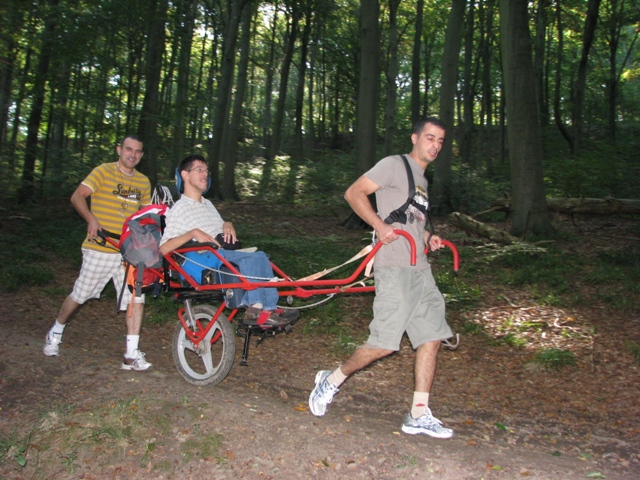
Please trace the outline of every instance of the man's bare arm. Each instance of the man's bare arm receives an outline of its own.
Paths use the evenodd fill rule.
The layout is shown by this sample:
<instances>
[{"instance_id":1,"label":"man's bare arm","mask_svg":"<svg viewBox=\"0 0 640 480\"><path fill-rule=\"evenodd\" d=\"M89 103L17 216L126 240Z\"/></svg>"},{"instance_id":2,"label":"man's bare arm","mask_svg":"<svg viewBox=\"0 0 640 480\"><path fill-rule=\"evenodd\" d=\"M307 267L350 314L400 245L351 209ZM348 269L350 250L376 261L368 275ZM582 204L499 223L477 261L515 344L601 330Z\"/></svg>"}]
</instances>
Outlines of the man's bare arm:
<instances>
[{"instance_id":1,"label":"man's bare arm","mask_svg":"<svg viewBox=\"0 0 640 480\"><path fill-rule=\"evenodd\" d=\"M96 218L90 210L87 200L92 194L93 190L86 185L80 184L71 196L71 203L80 216L87 222L87 232L90 240L96 240L98 230L101 230L101 226Z\"/></svg>"},{"instance_id":2,"label":"man's bare arm","mask_svg":"<svg viewBox=\"0 0 640 480\"><path fill-rule=\"evenodd\" d=\"M394 233L393 226L385 223L378 215L372 206L368 196L380 189L380 186L365 176L362 176L352 184L346 191L344 196L346 200L357 215L374 228L378 238L381 243L386 244L396 240L398 235Z\"/></svg>"}]
</instances>

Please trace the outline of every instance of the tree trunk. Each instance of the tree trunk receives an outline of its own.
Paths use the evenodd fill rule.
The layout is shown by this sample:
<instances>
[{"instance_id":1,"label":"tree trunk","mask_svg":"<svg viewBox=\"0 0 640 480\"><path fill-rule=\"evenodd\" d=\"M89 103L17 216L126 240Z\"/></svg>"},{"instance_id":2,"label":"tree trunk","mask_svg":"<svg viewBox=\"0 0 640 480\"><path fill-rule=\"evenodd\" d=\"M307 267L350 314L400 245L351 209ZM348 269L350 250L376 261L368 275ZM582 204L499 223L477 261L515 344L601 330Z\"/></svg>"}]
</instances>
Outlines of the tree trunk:
<instances>
[{"instance_id":1,"label":"tree trunk","mask_svg":"<svg viewBox=\"0 0 640 480\"><path fill-rule=\"evenodd\" d=\"M471 168L475 170L477 166L475 160L477 156L472 154L474 126L474 119L475 85L476 81L473 72L474 35L475 27L475 2L470 2L468 8L467 20L465 28L465 44L464 67L462 92L463 102L463 116L462 129L460 143L460 154L462 163L470 165Z\"/></svg>"},{"instance_id":2,"label":"tree trunk","mask_svg":"<svg viewBox=\"0 0 640 480\"><path fill-rule=\"evenodd\" d=\"M147 49L145 61L145 94L138 127L138 134L144 145L145 154L139 165L139 169L149 177L152 185L157 184L157 162L159 142L157 135L157 128L159 112L159 89L162 61L162 57L164 50L165 28L168 0L151 0L149 4L149 14L147 28Z\"/></svg>"},{"instance_id":3,"label":"tree trunk","mask_svg":"<svg viewBox=\"0 0 640 480\"><path fill-rule=\"evenodd\" d=\"M239 27L242 10L249 0L230 1L231 7L224 36L221 70L214 117L212 137L209 150L209 167L211 174L211 189L208 196L215 197L220 197L220 174L219 167L227 124L227 119L229 115L231 94L235 64L236 45L239 31Z\"/></svg>"},{"instance_id":4,"label":"tree trunk","mask_svg":"<svg viewBox=\"0 0 640 480\"><path fill-rule=\"evenodd\" d=\"M305 23L302 36L300 50L300 57L298 71L298 83L296 91L295 107L294 120L295 118L294 133L294 146L293 151L290 157L289 170L282 197L282 201L286 203L294 203L296 193L297 179L300 167L304 161L303 113L304 107L304 97L307 67L308 47L313 18L312 4L308 3L305 9Z\"/></svg>"},{"instance_id":5,"label":"tree trunk","mask_svg":"<svg viewBox=\"0 0 640 480\"><path fill-rule=\"evenodd\" d=\"M513 205L511 232L513 236L528 238L537 237L549 237L555 233L547 211L542 165L542 142L536 98L531 91L531 80L533 72L531 38L529 30L527 4L527 0L500 0L500 22L501 44L508 125L508 142L511 171L511 182Z\"/></svg>"},{"instance_id":6,"label":"tree trunk","mask_svg":"<svg viewBox=\"0 0 640 480\"><path fill-rule=\"evenodd\" d=\"M607 197L608 198L550 198L546 199L548 210L551 212L570 215L575 214L610 215L619 214L631 214L635 215L640 214L640 199L619 199ZM504 197L494 201L494 206L491 210L497 210L506 212L510 212L512 207L510 197Z\"/></svg>"},{"instance_id":7,"label":"tree trunk","mask_svg":"<svg viewBox=\"0 0 640 480\"><path fill-rule=\"evenodd\" d=\"M286 36L285 54L282 63L275 116L269 140L269 153L264 166L259 188L258 197L264 197L270 188L271 180L271 176L275 158L280 153L282 133L283 133L287 92L292 61L295 48L295 43L298 31L299 13L295 8L290 13L291 17Z\"/></svg>"},{"instance_id":8,"label":"tree trunk","mask_svg":"<svg viewBox=\"0 0 640 480\"><path fill-rule=\"evenodd\" d=\"M265 102L262 123L262 134L263 156L265 160L265 171L262 172L264 177L266 171L273 167L270 162L272 160L270 156L271 134L271 119L272 99L273 81L275 69L275 55L276 39L278 19L278 1L276 0L274 6L274 13L272 21L269 48L269 62L266 67L267 75L265 86Z\"/></svg>"},{"instance_id":9,"label":"tree trunk","mask_svg":"<svg viewBox=\"0 0 640 480\"><path fill-rule=\"evenodd\" d=\"M423 26L423 18L424 0L417 0L416 11L416 17L412 61L411 86L411 123L415 124L421 116L421 84L420 80L421 66L421 41Z\"/></svg>"},{"instance_id":10,"label":"tree trunk","mask_svg":"<svg viewBox=\"0 0 640 480\"><path fill-rule=\"evenodd\" d=\"M52 100L54 104L53 110L51 143L49 149L49 163L50 165L47 183L53 187L52 193L56 193L65 178L65 166L67 156L65 146L65 131L68 115L68 103L71 80L71 62L63 57L57 67L58 86L56 95Z\"/></svg>"},{"instance_id":11,"label":"tree trunk","mask_svg":"<svg viewBox=\"0 0 640 480\"><path fill-rule=\"evenodd\" d=\"M440 118L447 127L447 139L435 162L435 168L433 185L431 186L433 199L431 203L435 214L446 214L452 212L452 202L450 189L453 151L454 127L454 110L457 80L458 61L461 45L466 0L453 0L452 8L449 15L446 33L442 66L442 73L440 95Z\"/></svg>"},{"instance_id":12,"label":"tree trunk","mask_svg":"<svg viewBox=\"0 0 640 480\"><path fill-rule=\"evenodd\" d=\"M181 158L192 149L186 147L186 121L188 117L189 101L189 91L190 63L192 47L193 32L197 8L195 0L183 0L184 2L178 30L175 34L179 37L178 72L177 76L176 95L174 109L174 115L169 117L173 119L173 129L174 133L173 144L173 153L172 157L177 160Z\"/></svg>"},{"instance_id":13,"label":"tree trunk","mask_svg":"<svg viewBox=\"0 0 640 480\"><path fill-rule=\"evenodd\" d=\"M549 121L547 108L546 107L547 103L544 94L543 82L544 78L544 66L546 43L546 34L548 23L548 19L547 10L549 6L549 0L538 0L537 4L536 23L535 49L534 62L534 69L538 108L541 116L541 125L546 125Z\"/></svg>"},{"instance_id":14,"label":"tree trunk","mask_svg":"<svg viewBox=\"0 0 640 480\"><path fill-rule=\"evenodd\" d=\"M235 169L237 162L239 133L241 130L241 124L245 94L247 83L247 77L249 58L251 26L251 22L254 9L252 3L246 5L243 10L241 18L240 55L236 85L236 91L231 120L229 124L228 133L226 141L224 160L224 169L222 191L224 199L231 201L239 199L235 182Z\"/></svg>"},{"instance_id":15,"label":"tree trunk","mask_svg":"<svg viewBox=\"0 0 640 480\"><path fill-rule=\"evenodd\" d=\"M467 232L486 238L494 242L508 245L520 242L518 238L514 237L506 232L487 225L459 212L453 212L448 217L449 223Z\"/></svg>"},{"instance_id":16,"label":"tree trunk","mask_svg":"<svg viewBox=\"0 0 640 480\"><path fill-rule=\"evenodd\" d=\"M578 154L580 150L582 134L583 108L586 84L587 70L587 66L590 49L594 39L601 0L588 0L587 15L584 28L582 51L578 69L578 76L575 91L572 120L573 134L572 153Z\"/></svg>"},{"instance_id":17,"label":"tree trunk","mask_svg":"<svg viewBox=\"0 0 640 480\"><path fill-rule=\"evenodd\" d=\"M39 153L38 143L39 139L39 132L45 96L45 90L54 42L54 34L57 24L57 7L60 0L50 0L49 6L51 7L42 35L42 44L34 84L32 106L27 125L27 136L21 185L18 197L20 203L32 200L35 192L35 166L37 157Z\"/></svg>"},{"instance_id":18,"label":"tree trunk","mask_svg":"<svg viewBox=\"0 0 640 480\"><path fill-rule=\"evenodd\" d=\"M377 138L376 125L379 88L380 66L379 67L380 50L379 15L380 6L378 0L361 0L360 15L360 58L358 92L357 104L356 143L355 149L357 174L361 175L372 167L376 161L376 146ZM342 224L347 228L351 229L367 227L366 223L353 212Z\"/></svg>"},{"instance_id":19,"label":"tree trunk","mask_svg":"<svg viewBox=\"0 0 640 480\"><path fill-rule=\"evenodd\" d=\"M394 141L396 134L397 82L398 71L399 67L398 52L398 37L397 12L400 0L389 0L389 43L387 59L388 60L386 90L385 128L384 131L384 156L389 156L395 152Z\"/></svg>"},{"instance_id":20,"label":"tree trunk","mask_svg":"<svg viewBox=\"0 0 640 480\"><path fill-rule=\"evenodd\" d=\"M298 32L300 13L295 7L291 13L291 22L289 34L286 43L285 55L282 64L279 89L278 90L278 97L276 101L276 111L272 133L271 150L270 158L274 159L280 151L281 147L281 140L284 128L285 110L289 79Z\"/></svg>"},{"instance_id":21,"label":"tree trunk","mask_svg":"<svg viewBox=\"0 0 640 480\"><path fill-rule=\"evenodd\" d=\"M562 120L561 101L561 90L562 68L564 52L564 32L561 11L561 6L558 1L556 4L556 20L558 41L557 39L556 62L555 87L553 107L555 123L561 134L572 150L573 147L574 139L571 133Z\"/></svg>"},{"instance_id":22,"label":"tree trunk","mask_svg":"<svg viewBox=\"0 0 640 480\"><path fill-rule=\"evenodd\" d=\"M356 160L357 174L360 175L371 168L376 162L376 150L377 136L376 125L379 94L380 68L379 61L380 61L379 0L361 0L360 19L360 60L357 105L356 136Z\"/></svg>"}]
</instances>

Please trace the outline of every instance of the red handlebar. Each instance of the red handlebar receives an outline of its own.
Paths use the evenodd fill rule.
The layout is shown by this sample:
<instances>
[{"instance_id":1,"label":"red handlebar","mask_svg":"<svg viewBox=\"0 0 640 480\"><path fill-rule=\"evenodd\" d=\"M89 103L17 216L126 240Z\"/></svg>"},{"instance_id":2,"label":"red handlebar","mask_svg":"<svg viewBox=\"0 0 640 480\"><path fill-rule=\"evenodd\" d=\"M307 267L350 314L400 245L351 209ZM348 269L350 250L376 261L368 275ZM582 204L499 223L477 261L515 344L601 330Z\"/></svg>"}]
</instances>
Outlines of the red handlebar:
<instances>
[{"instance_id":1,"label":"red handlebar","mask_svg":"<svg viewBox=\"0 0 640 480\"><path fill-rule=\"evenodd\" d=\"M411 266L415 266L416 264L416 247L414 239L412 238L410 234L405 231L396 229L393 232L399 235L404 236L410 244L411 255L410 260Z\"/></svg>"},{"instance_id":2,"label":"red handlebar","mask_svg":"<svg viewBox=\"0 0 640 480\"><path fill-rule=\"evenodd\" d=\"M415 242L411 235L405 231L397 229L393 231L398 235L404 236L410 244L411 255L410 262L412 266L416 266L416 247ZM459 269L459 254L457 249L453 243L447 240L442 240L442 244L447 247L452 251L454 267L453 268L456 273ZM428 245L425 249L425 253L429 253L429 248Z\"/></svg>"}]
</instances>

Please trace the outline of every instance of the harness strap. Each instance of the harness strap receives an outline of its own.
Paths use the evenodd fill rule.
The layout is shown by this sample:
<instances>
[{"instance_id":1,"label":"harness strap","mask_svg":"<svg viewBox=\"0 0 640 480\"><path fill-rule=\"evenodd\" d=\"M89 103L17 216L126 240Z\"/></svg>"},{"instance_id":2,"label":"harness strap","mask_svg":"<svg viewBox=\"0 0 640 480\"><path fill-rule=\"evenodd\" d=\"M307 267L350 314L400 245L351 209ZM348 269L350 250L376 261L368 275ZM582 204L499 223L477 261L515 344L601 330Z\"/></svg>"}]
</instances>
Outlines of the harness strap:
<instances>
[{"instance_id":1,"label":"harness strap","mask_svg":"<svg viewBox=\"0 0 640 480\"><path fill-rule=\"evenodd\" d=\"M391 212L384 222L388 224L398 223L405 224L407 223L406 209L411 205L412 205L426 216L426 224L431 237L434 233L434 228L430 218L430 202L428 208L416 202L414 198L415 194L415 184L412 171L407 158L406 155L401 155L407 174L409 192L407 201L400 207Z\"/></svg>"},{"instance_id":2,"label":"harness strap","mask_svg":"<svg viewBox=\"0 0 640 480\"><path fill-rule=\"evenodd\" d=\"M414 202L415 189L415 185L412 172L408 160L405 155L401 155L407 173L409 192L407 201L400 207L391 212L388 217L383 221L389 225L396 222L406 224L407 220L405 212L408 207Z\"/></svg>"},{"instance_id":3,"label":"harness strap","mask_svg":"<svg viewBox=\"0 0 640 480\"><path fill-rule=\"evenodd\" d=\"M365 256L373 249L373 245L369 245L364 248L358 253L354 256L345 262L339 265L313 274L303 278L296 280L299 281L311 281L317 279L326 275L356 260Z\"/></svg>"}]
</instances>

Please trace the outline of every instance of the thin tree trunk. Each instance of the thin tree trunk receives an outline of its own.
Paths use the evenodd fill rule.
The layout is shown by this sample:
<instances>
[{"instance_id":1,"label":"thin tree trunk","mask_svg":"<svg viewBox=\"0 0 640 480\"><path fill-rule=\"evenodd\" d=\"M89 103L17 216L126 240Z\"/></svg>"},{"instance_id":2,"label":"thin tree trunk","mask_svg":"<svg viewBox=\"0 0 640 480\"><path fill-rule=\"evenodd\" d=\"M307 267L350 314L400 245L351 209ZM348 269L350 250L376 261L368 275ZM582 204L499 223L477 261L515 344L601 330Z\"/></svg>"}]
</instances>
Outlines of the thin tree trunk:
<instances>
[{"instance_id":1,"label":"thin tree trunk","mask_svg":"<svg viewBox=\"0 0 640 480\"><path fill-rule=\"evenodd\" d=\"M457 79L459 52L460 52L466 0L453 0L446 31L443 59L440 95L440 118L447 127L447 139L435 163L434 179L432 188L433 210L435 214L449 214L452 210L452 202L450 190L454 134L454 107Z\"/></svg>"},{"instance_id":2,"label":"thin tree trunk","mask_svg":"<svg viewBox=\"0 0 640 480\"><path fill-rule=\"evenodd\" d=\"M220 174L219 167L230 108L230 101L234 75L236 47L242 10L250 0L238 0L232 2L226 29L224 36L221 72L219 83L213 128L213 136L211 140L209 151L209 158L212 186L209 195L213 197L219 197L221 193L220 186Z\"/></svg>"},{"instance_id":3,"label":"thin tree trunk","mask_svg":"<svg viewBox=\"0 0 640 480\"><path fill-rule=\"evenodd\" d=\"M588 58L591 46L594 40L601 0L589 0L587 8L587 16L584 27L582 51L578 69L578 77L575 92L572 124L573 126L573 138L572 151L575 155L580 151L582 135L583 108L586 84Z\"/></svg>"},{"instance_id":4,"label":"thin tree trunk","mask_svg":"<svg viewBox=\"0 0 640 480\"><path fill-rule=\"evenodd\" d=\"M174 119L173 158L178 159L182 158L186 152L191 150L186 145L186 119L188 118L189 98L189 91L190 61L192 48L193 32L197 7L195 0L185 0L183 15L180 28L177 33L179 37L178 74L177 79L176 98L174 110Z\"/></svg>"},{"instance_id":5,"label":"thin tree trunk","mask_svg":"<svg viewBox=\"0 0 640 480\"><path fill-rule=\"evenodd\" d=\"M414 40L413 46L411 82L411 120L412 124L418 121L421 115L421 86L420 82L421 64L421 41L422 35L424 0L417 0L416 9L416 16ZM425 94L426 97L426 89Z\"/></svg>"},{"instance_id":6,"label":"thin tree trunk","mask_svg":"<svg viewBox=\"0 0 640 480\"><path fill-rule=\"evenodd\" d=\"M159 111L159 89L162 59L164 48L165 28L168 0L151 0L149 8L147 47L145 70L146 88L138 129L138 134L144 145L145 153L139 165L139 169L148 176L152 184L157 183L157 162L159 142L157 135L157 130Z\"/></svg>"},{"instance_id":7,"label":"thin tree trunk","mask_svg":"<svg viewBox=\"0 0 640 480\"><path fill-rule=\"evenodd\" d=\"M237 163L238 147L238 139L241 128L241 122L246 88L249 59L251 28L251 22L254 9L252 4L247 4L243 10L241 18L240 55L232 117L229 125L224 158L224 169L222 191L224 200L238 200L239 198L236 188L235 179L235 168Z\"/></svg>"},{"instance_id":8,"label":"thin tree trunk","mask_svg":"<svg viewBox=\"0 0 640 480\"><path fill-rule=\"evenodd\" d=\"M290 157L290 166L285 186L282 197L283 202L290 203L294 203L297 183L297 179L300 168L304 161L303 115L304 105L304 98L307 67L308 47L313 19L313 12L311 4L307 4L305 10L304 27L301 42L301 47L298 74L298 81L295 104L294 147L292 155Z\"/></svg>"},{"instance_id":9,"label":"thin tree trunk","mask_svg":"<svg viewBox=\"0 0 640 480\"><path fill-rule=\"evenodd\" d=\"M386 90L385 124L384 135L384 156L390 156L394 151L394 141L396 134L397 83L397 79L399 66L398 53L398 41L399 37L397 21L397 12L400 0L389 0L389 43L387 59L388 59Z\"/></svg>"},{"instance_id":10,"label":"thin tree trunk","mask_svg":"<svg viewBox=\"0 0 640 480\"><path fill-rule=\"evenodd\" d=\"M38 143L39 139L39 132L45 97L45 90L54 42L54 34L57 24L57 7L60 0L50 0L51 11L46 21L42 37L42 44L35 79L32 107L27 124L27 136L21 186L18 196L19 202L23 203L33 199L35 191L35 166L37 157L39 153Z\"/></svg>"},{"instance_id":11,"label":"thin tree trunk","mask_svg":"<svg viewBox=\"0 0 640 480\"><path fill-rule=\"evenodd\" d=\"M465 49L462 94L463 99L462 104L463 109L462 120L463 118L460 145L461 160L463 164L468 164L473 170L477 167L475 159L478 156L472 155L474 124L474 118L473 114L474 104L475 81L473 73L474 34L475 26L475 2L470 2L468 8L467 19L465 29Z\"/></svg>"}]
</instances>

